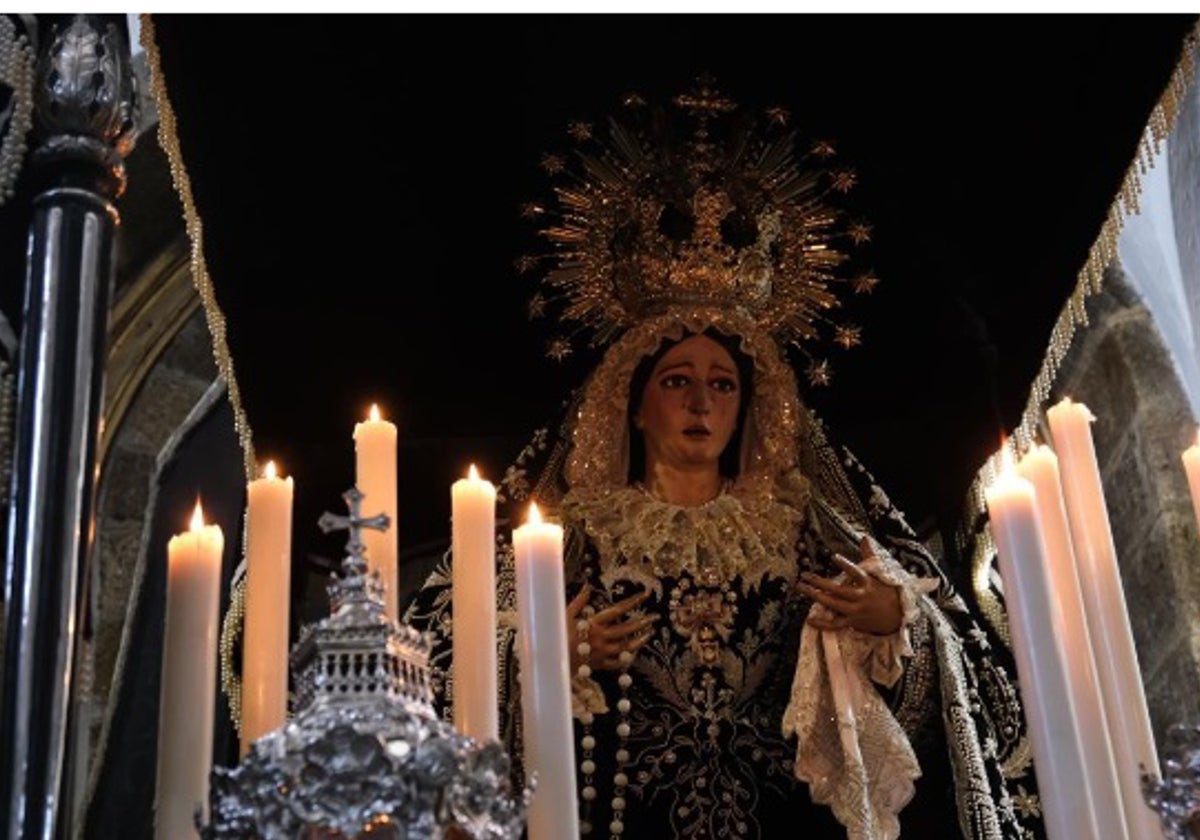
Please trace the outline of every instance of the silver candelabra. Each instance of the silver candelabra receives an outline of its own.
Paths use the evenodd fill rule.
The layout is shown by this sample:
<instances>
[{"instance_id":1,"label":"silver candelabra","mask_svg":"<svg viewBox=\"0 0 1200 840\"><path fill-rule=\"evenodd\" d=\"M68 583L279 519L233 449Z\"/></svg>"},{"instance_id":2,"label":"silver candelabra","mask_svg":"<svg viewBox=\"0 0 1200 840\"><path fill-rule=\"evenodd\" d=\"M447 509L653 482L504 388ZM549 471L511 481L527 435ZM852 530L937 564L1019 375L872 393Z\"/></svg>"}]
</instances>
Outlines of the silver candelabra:
<instances>
[{"instance_id":1,"label":"silver candelabra","mask_svg":"<svg viewBox=\"0 0 1200 840\"><path fill-rule=\"evenodd\" d=\"M254 838L266 840L367 837L380 840L519 840L533 787L513 796L509 756L497 742L482 743L461 734L435 714L428 674L429 641L417 630L386 617L382 586L377 575L367 573L360 536L362 527L387 529L387 516L361 517L362 494L354 488L345 493L349 516L323 515L318 523L323 530L347 529L350 535L340 577L330 585L331 615L305 629L291 654L298 712L282 727L261 737L235 768L214 767L210 792L210 824L199 826L205 839Z\"/></svg>"}]
</instances>

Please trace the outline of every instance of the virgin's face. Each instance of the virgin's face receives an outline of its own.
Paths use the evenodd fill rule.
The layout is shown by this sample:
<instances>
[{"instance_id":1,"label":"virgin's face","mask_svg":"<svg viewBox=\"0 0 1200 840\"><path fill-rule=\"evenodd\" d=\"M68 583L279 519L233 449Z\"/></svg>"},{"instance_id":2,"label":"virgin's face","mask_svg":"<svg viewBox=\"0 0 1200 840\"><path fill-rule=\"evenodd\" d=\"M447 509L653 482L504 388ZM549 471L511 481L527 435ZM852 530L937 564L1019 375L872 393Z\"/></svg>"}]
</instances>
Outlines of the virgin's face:
<instances>
[{"instance_id":1,"label":"virgin's face","mask_svg":"<svg viewBox=\"0 0 1200 840\"><path fill-rule=\"evenodd\" d=\"M644 436L648 462L655 462L678 468L715 465L736 429L741 384L737 367L729 352L719 343L705 335L692 335L671 348L656 364L643 391L640 409L633 420Z\"/></svg>"}]
</instances>

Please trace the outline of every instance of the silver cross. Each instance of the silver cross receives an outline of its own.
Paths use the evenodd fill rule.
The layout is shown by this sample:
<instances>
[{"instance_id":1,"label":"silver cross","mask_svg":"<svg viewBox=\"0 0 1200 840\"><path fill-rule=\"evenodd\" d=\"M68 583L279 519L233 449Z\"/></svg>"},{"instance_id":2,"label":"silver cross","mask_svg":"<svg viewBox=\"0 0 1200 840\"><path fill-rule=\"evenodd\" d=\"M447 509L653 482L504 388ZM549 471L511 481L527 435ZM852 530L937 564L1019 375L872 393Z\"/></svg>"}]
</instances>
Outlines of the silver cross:
<instances>
[{"instance_id":1,"label":"silver cross","mask_svg":"<svg viewBox=\"0 0 1200 840\"><path fill-rule=\"evenodd\" d=\"M361 515L361 508L364 494L354 486L342 494L349 510L349 516L336 515L328 512L323 513L319 519L318 526L325 534L337 530L349 530L347 550L351 557L361 558L364 546L361 540L361 532L364 527L384 531L390 527L390 519L384 512L366 519Z\"/></svg>"}]
</instances>

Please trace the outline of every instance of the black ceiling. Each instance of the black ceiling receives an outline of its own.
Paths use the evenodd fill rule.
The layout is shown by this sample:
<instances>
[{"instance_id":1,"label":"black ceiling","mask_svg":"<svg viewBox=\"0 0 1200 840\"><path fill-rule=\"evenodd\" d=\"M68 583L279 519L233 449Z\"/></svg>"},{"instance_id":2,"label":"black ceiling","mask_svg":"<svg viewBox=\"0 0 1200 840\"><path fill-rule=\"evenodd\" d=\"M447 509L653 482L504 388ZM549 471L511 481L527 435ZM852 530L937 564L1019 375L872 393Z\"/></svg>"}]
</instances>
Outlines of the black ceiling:
<instances>
[{"instance_id":1,"label":"black ceiling","mask_svg":"<svg viewBox=\"0 0 1200 840\"><path fill-rule=\"evenodd\" d=\"M883 282L861 312L866 344L836 359L834 385L807 397L917 522L950 522L980 464L1020 416L1055 319L1100 228L1195 18L1181 15L510 15L155 15L154 22L184 157L205 229L207 263L215 283L258 453L282 459L298 486L297 534L353 480L352 428L371 400L381 402L400 425L401 545L447 536L449 484L475 459L495 478L595 357L560 367L542 355L549 328L525 318L532 280L517 276L512 261L535 245L532 227L517 214L520 202L546 197L549 183L537 164L544 152L568 149L568 121L603 122L628 90L659 100L684 90L703 71L745 107L786 106L805 137L830 139L861 181L848 203L874 224L871 259Z\"/></svg>"}]
</instances>

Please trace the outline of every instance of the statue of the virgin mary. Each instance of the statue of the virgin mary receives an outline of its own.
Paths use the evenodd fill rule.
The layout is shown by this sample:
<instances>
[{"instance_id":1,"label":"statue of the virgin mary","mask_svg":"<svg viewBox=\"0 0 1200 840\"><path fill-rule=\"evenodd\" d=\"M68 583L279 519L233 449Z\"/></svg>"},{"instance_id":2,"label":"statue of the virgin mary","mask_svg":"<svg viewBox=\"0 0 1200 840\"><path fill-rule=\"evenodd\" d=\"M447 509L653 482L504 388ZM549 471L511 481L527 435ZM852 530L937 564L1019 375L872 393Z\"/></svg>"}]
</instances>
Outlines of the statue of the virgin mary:
<instances>
[{"instance_id":1,"label":"statue of the virgin mary","mask_svg":"<svg viewBox=\"0 0 1200 840\"><path fill-rule=\"evenodd\" d=\"M972 614L930 552L856 457L835 443L801 400L793 357L803 355L809 387L828 381L829 366L815 351L824 337L848 348L859 342L859 328L832 320L842 289L865 295L876 282L871 274L848 276L849 250L866 237L833 206L853 177L826 169L834 150L822 142L801 153L782 110L745 114L707 82L658 110L634 96L602 140L588 124L570 127L579 148L575 161L550 156L542 164L562 181L548 206L529 206L552 250L521 263L544 274L530 310L541 315L562 304L562 321L588 333L604 355L554 424L536 434L505 476L502 501L549 507L565 524L574 703L581 831L589 836L711 838L961 836L973 838L1033 838L1041 835L1039 807L1008 650ZM511 548L501 538L499 590L502 737L520 765L521 725ZM405 620L433 633L436 689L449 715L453 602L448 554L409 606ZM672 412L687 419L683 428L663 431Z\"/></svg>"}]
</instances>

